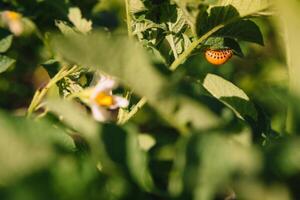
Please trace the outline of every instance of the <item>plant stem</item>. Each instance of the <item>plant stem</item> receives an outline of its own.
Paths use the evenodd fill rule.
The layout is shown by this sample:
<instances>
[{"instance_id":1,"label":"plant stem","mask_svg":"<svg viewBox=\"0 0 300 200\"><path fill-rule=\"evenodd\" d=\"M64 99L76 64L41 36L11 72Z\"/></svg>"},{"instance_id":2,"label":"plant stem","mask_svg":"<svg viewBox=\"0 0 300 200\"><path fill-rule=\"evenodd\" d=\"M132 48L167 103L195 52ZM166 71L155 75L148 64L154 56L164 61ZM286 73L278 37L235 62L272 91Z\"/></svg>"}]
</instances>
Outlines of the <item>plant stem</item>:
<instances>
[{"instance_id":1,"label":"plant stem","mask_svg":"<svg viewBox=\"0 0 300 200\"><path fill-rule=\"evenodd\" d=\"M36 91L32 100L28 108L27 112L27 116L30 117L31 115L36 109L39 105L47 93L50 88L66 76L70 75L70 74L75 72L78 69L77 66L75 66L69 69L66 67L62 67L58 73L51 79L45 87L40 90L38 90Z\"/></svg>"},{"instance_id":2,"label":"plant stem","mask_svg":"<svg viewBox=\"0 0 300 200\"><path fill-rule=\"evenodd\" d=\"M138 111L139 110L145 105L147 101L146 97L142 97L138 103L133 107L129 113L126 113L122 110L120 110L121 114L120 112L118 124L123 124L125 123L133 117ZM133 36L132 27L132 21L130 13L130 8L129 1L131 0L125 0L126 14L126 20L127 24L128 36L131 37Z\"/></svg>"},{"instance_id":3,"label":"plant stem","mask_svg":"<svg viewBox=\"0 0 300 200\"><path fill-rule=\"evenodd\" d=\"M131 110L131 111L124 116L123 119L120 120L119 124L124 124L128 121L147 103L147 101L146 97L142 97L139 101Z\"/></svg>"},{"instance_id":4,"label":"plant stem","mask_svg":"<svg viewBox=\"0 0 300 200\"><path fill-rule=\"evenodd\" d=\"M195 41L190 45L188 49L187 49L180 55L179 55L178 59L177 59L171 64L170 69L172 71L176 70L178 66L182 64L199 44L201 43L214 33L218 31L219 30L224 27L224 24L220 24L212 29L204 35Z\"/></svg>"},{"instance_id":5,"label":"plant stem","mask_svg":"<svg viewBox=\"0 0 300 200\"><path fill-rule=\"evenodd\" d=\"M128 34L129 37L132 37L133 33L132 35L132 22L130 12L129 0L125 0L126 14L126 19Z\"/></svg>"}]
</instances>

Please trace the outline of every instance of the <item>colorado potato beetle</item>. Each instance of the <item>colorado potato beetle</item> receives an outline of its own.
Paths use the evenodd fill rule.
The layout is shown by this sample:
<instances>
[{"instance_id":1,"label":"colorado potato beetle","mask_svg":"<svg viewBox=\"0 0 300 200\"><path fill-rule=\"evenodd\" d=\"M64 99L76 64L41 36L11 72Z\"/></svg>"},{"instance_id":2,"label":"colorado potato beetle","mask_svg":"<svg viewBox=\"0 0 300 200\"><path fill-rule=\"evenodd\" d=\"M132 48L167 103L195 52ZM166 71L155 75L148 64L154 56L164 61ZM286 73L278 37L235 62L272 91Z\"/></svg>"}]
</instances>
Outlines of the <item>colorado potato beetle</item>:
<instances>
[{"instance_id":1,"label":"colorado potato beetle","mask_svg":"<svg viewBox=\"0 0 300 200\"><path fill-rule=\"evenodd\" d=\"M209 49L205 51L205 56L207 61L212 64L215 65L221 65L227 62L233 55L233 51L230 49L228 49L216 50Z\"/></svg>"}]
</instances>

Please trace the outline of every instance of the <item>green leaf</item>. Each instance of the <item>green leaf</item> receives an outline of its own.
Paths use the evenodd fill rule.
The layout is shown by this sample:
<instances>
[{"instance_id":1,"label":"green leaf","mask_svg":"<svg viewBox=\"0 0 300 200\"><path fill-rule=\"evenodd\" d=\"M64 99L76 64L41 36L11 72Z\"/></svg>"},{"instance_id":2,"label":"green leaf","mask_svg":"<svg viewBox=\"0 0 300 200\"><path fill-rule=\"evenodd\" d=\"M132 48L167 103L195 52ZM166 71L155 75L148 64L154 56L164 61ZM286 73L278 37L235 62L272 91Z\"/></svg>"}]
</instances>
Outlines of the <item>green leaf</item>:
<instances>
[{"instance_id":1,"label":"green leaf","mask_svg":"<svg viewBox=\"0 0 300 200\"><path fill-rule=\"evenodd\" d=\"M5 71L9 68L17 61L9 57L2 55L0 55L0 73L6 72Z\"/></svg>"},{"instance_id":2,"label":"green leaf","mask_svg":"<svg viewBox=\"0 0 300 200\"><path fill-rule=\"evenodd\" d=\"M5 31L1 30L0 33L0 53L3 53L7 51L10 47L12 43L13 39L13 35Z\"/></svg>"},{"instance_id":3,"label":"green leaf","mask_svg":"<svg viewBox=\"0 0 300 200\"><path fill-rule=\"evenodd\" d=\"M280 139L282 140L273 141L271 145L267 149L267 157L270 161L271 165L267 165L269 171L273 168L272 172L273 171L280 172L280 174L292 175L297 174L300 169L300 140L298 136L292 136L290 137ZM277 166L275 171L273 166Z\"/></svg>"},{"instance_id":4,"label":"green leaf","mask_svg":"<svg viewBox=\"0 0 300 200\"><path fill-rule=\"evenodd\" d=\"M243 57L244 56L240 46L238 42L235 40L230 38L216 37L210 37L210 38L206 40L204 44L205 48L216 49L216 50L229 48L233 50L235 54L241 57Z\"/></svg>"},{"instance_id":5,"label":"green leaf","mask_svg":"<svg viewBox=\"0 0 300 200\"><path fill-rule=\"evenodd\" d=\"M198 13L196 22L195 33L200 37L193 42L188 49L187 49L181 54L178 57L171 65L170 68L172 71L176 70L178 66L185 62L185 61L196 48L207 39L215 34L219 31L227 25L235 22L242 19L240 15L236 8L231 5L224 6L217 6L213 7L208 10L208 6L201 6ZM255 38L255 41L262 43L259 39Z\"/></svg>"},{"instance_id":6,"label":"green leaf","mask_svg":"<svg viewBox=\"0 0 300 200\"><path fill-rule=\"evenodd\" d=\"M262 45L264 44L263 39L263 37L259 27L253 21L249 20L239 20L239 21L229 24L214 34L215 35L219 36L228 37L244 41L256 43Z\"/></svg>"},{"instance_id":7,"label":"green leaf","mask_svg":"<svg viewBox=\"0 0 300 200\"><path fill-rule=\"evenodd\" d=\"M183 13L180 9L176 9L176 15L177 17L175 22L173 23L169 23L169 30L175 34L180 34L180 32L182 32L185 27L186 23L186 21L183 15Z\"/></svg>"},{"instance_id":8,"label":"green leaf","mask_svg":"<svg viewBox=\"0 0 300 200\"><path fill-rule=\"evenodd\" d=\"M279 9L282 20L278 20L278 24L284 24L286 29L285 34L285 46L287 53L287 63L289 71L289 88L293 95L300 96L300 81L299 77L300 69L300 58L298 53L300 49L299 29L300 23L298 19L299 17L299 11L300 5L299 1L295 0L289 1L289 3L277 0L276 3ZM287 120L287 129L290 133L294 132L298 132L297 128L298 124L299 115L294 111L298 109L298 106L291 104L289 110ZM276 31L280 31L279 27Z\"/></svg>"},{"instance_id":9,"label":"green leaf","mask_svg":"<svg viewBox=\"0 0 300 200\"><path fill-rule=\"evenodd\" d=\"M129 4L130 12L134 14L137 13L141 12L146 10L146 8L144 4L141 0L129 0Z\"/></svg>"},{"instance_id":10,"label":"green leaf","mask_svg":"<svg viewBox=\"0 0 300 200\"><path fill-rule=\"evenodd\" d=\"M271 3L270 0L228 0L219 0L217 4L219 6L224 6L231 5L235 7L239 13L241 17L249 16L254 15L263 15L265 10L269 8Z\"/></svg>"},{"instance_id":11,"label":"green leaf","mask_svg":"<svg viewBox=\"0 0 300 200\"><path fill-rule=\"evenodd\" d=\"M216 75L210 74L208 74L204 80L203 85L206 90L216 98L219 100L231 109L237 116L238 117L244 120L246 120L250 118L255 121L257 121L257 112L254 105L253 104L250 100L248 96L240 89L236 86L230 82Z\"/></svg>"},{"instance_id":12,"label":"green leaf","mask_svg":"<svg viewBox=\"0 0 300 200\"><path fill-rule=\"evenodd\" d=\"M136 130L132 127L127 126L126 128L128 132L127 133L127 137L126 141L127 147L127 161L129 169L133 177L141 187L147 191L152 191L154 186L153 181L151 175L148 168L148 164L147 155L140 147L138 141L138 137L137 130ZM135 169L140 169L138 170Z\"/></svg>"},{"instance_id":13,"label":"green leaf","mask_svg":"<svg viewBox=\"0 0 300 200\"><path fill-rule=\"evenodd\" d=\"M178 7L182 10L184 14L183 15L187 22L191 28L191 30L193 33L194 34L196 33L195 30L197 18L198 15L199 17L199 13L203 13L203 11L206 11L209 6L209 5L214 4L216 0L203 1L193 0L173 0Z\"/></svg>"},{"instance_id":14,"label":"green leaf","mask_svg":"<svg viewBox=\"0 0 300 200\"><path fill-rule=\"evenodd\" d=\"M147 56L142 48L132 41L123 36L117 36L108 37L102 33L96 33L84 36L64 37L56 37L53 41L54 48L66 59L84 66L90 66L96 69L100 70L117 77L125 84L132 88L135 93L141 96L145 96L150 104L171 123L176 126L181 128L189 124L193 127L198 128L207 128L216 125L218 119L214 114L201 104L179 94L172 96L166 93L173 91L169 85L169 81L153 67L149 61Z\"/></svg>"},{"instance_id":15,"label":"green leaf","mask_svg":"<svg viewBox=\"0 0 300 200\"><path fill-rule=\"evenodd\" d=\"M239 44L236 40L229 38L224 38L224 46L226 46L233 50L234 54L240 57L244 57L244 55L241 48Z\"/></svg>"},{"instance_id":16,"label":"green leaf","mask_svg":"<svg viewBox=\"0 0 300 200\"><path fill-rule=\"evenodd\" d=\"M46 63L41 64L47 71L50 77L53 78L51 77L55 76L58 71L59 67L59 63L58 61L54 59L51 59L45 62Z\"/></svg>"},{"instance_id":17,"label":"green leaf","mask_svg":"<svg viewBox=\"0 0 300 200\"><path fill-rule=\"evenodd\" d=\"M0 145L0 184L3 185L10 184L40 169L49 165L51 161L53 161L55 157L55 149L56 145L63 147L67 150L72 151L76 148L71 137L61 130L52 126L49 122L44 120L34 121L18 117L12 117L0 111L0 138L1 136Z\"/></svg>"},{"instance_id":18,"label":"green leaf","mask_svg":"<svg viewBox=\"0 0 300 200\"><path fill-rule=\"evenodd\" d=\"M250 42L254 42L263 45L263 37L261 32L259 28L253 21L241 19L240 15L236 9L232 6L228 6L224 7L213 7L208 15L207 11L203 11L199 13L198 17L197 26L197 31L199 36L204 34L214 27L220 24L224 24L227 25L212 35L222 37L227 37Z\"/></svg>"},{"instance_id":19,"label":"green leaf","mask_svg":"<svg viewBox=\"0 0 300 200\"><path fill-rule=\"evenodd\" d=\"M196 25L197 25L197 33L200 37L201 36L208 32L208 31L221 24L225 24L234 20L238 19L240 16L238 12L233 6L229 5L227 6L220 6L211 8L210 13L208 13L208 11L204 9L198 14Z\"/></svg>"},{"instance_id":20,"label":"green leaf","mask_svg":"<svg viewBox=\"0 0 300 200\"><path fill-rule=\"evenodd\" d=\"M222 134L212 133L206 134L195 134L191 137L189 139L186 150L186 162L183 175L185 186L185 193L189 194L193 194L194 199L214 199L216 193L220 187L223 188L232 180L235 174L240 174L242 178L244 176L252 176L259 170L262 163L260 155L250 146L245 146L233 141L229 138L225 137Z\"/></svg>"},{"instance_id":21,"label":"green leaf","mask_svg":"<svg viewBox=\"0 0 300 200\"><path fill-rule=\"evenodd\" d=\"M83 33L87 33L91 31L92 27L92 22L89 20L85 20L87 19L82 18L82 16L81 12L79 8L73 7L75 8L70 8L69 11L68 17L69 19L77 29L79 31Z\"/></svg>"},{"instance_id":22,"label":"green leaf","mask_svg":"<svg viewBox=\"0 0 300 200\"><path fill-rule=\"evenodd\" d=\"M113 124L103 124L102 129L101 139L103 140L103 144L105 145L105 149L111 160L115 162L122 170L132 176L132 179L144 190L149 192L153 190L154 186L152 178L148 168L148 161L146 152L143 151L139 145L138 140L138 133L136 128L132 125L126 125L122 128Z\"/></svg>"},{"instance_id":23,"label":"green leaf","mask_svg":"<svg viewBox=\"0 0 300 200\"><path fill-rule=\"evenodd\" d=\"M58 20L55 20L55 24L64 35L76 34L76 33L73 28L68 25L67 24L66 22Z\"/></svg>"},{"instance_id":24,"label":"green leaf","mask_svg":"<svg viewBox=\"0 0 300 200\"><path fill-rule=\"evenodd\" d=\"M72 128L80 132L85 137L89 139L94 138L98 131L98 127L95 121L88 115L87 114L80 105L70 101L65 101L58 99L49 99L46 106L49 111L55 114L66 124Z\"/></svg>"},{"instance_id":25,"label":"green leaf","mask_svg":"<svg viewBox=\"0 0 300 200\"><path fill-rule=\"evenodd\" d=\"M118 12L123 9L124 3L122 0L103 0L99 2L98 2L94 8L93 10L94 14L96 12L109 11L113 11L117 13ZM132 6L138 6L138 2L134 2L135 5ZM136 0L132 0L134 1Z\"/></svg>"}]
</instances>

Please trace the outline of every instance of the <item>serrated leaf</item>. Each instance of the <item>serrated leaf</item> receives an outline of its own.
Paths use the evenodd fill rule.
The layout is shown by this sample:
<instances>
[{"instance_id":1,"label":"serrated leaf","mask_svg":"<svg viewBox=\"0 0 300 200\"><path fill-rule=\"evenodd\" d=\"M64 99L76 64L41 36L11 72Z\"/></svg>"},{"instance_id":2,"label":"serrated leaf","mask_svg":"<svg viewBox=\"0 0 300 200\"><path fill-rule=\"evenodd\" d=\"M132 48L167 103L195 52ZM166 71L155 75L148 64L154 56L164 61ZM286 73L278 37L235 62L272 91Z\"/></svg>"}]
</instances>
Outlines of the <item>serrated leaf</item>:
<instances>
[{"instance_id":1,"label":"serrated leaf","mask_svg":"<svg viewBox=\"0 0 300 200\"><path fill-rule=\"evenodd\" d=\"M79 8L70 8L69 11L68 17L69 19L77 29L79 31L83 33L87 33L91 31L92 29L92 21L82 18L82 16L81 12Z\"/></svg>"},{"instance_id":2,"label":"serrated leaf","mask_svg":"<svg viewBox=\"0 0 300 200\"><path fill-rule=\"evenodd\" d=\"M134 14L137 13L147 10L144 4L141 0L129 0L129 6L130 12Z\"/></svg>"},{"instance_id":3,"label":"serrated leaf","mask_svg":"<svg viewBox=\"0 0 300 200\"><path fill-rule=\"evenodd\" d=\"M68 25L67 24L66 22L58 20L57 21L56 19L55 24L64 35L76 34L76 33L73 28Z\"/></svg>"},{"instance_id":4,"label":"serrated leaf","mask_svg":"<svg viewBox=\"0 0 300 200\"><path fill-rule=\"evenodd\" d=\"M184 46L184 49L187 49L191 44L192 43L190 39L186 34L182 34Z\"/></svg>"},{"instance_id":5,"label":"serrated leaf","mask_svg":"<svg viewBox=\"0 0 300 200\"><path fill-rule=\"evenodd\" d=\"M173 0L177 5L183 12L183 16L187 22L191 27L191 28L194 33L196 19L198 14L203 8L207 9L207 7L208 6L204 5L204 2L195 0Z\"/></svg>"},{"instance_id":6,"label":"serrated leaf","mask_svg":"<svg viewBox=\"0 0 300 200\"><path fill-rule=\"evenodd\" d=\"M170 27L171 25L171 31L175 34L179 34L182 30L186 24L186 21L181 10L180 9L176 9L177 13L176 11L177 15L177 19L176 22L171 24Z\"/></svg>"},{"instance_id":7,"label":"serrated leaf","mask_svg":"<svg viewBox=\"0 0 300 200\"><path fill-rule=\"evenodd\" d=\"M216 98L219 100L231 109L237 116L238 117L244 120L251 118L251 119L256 121L257 119L257 112L253 104L250 100L248 96L239 88L230 82L216 75L210 74L208 74L204 80L203 85L206 90Z\"/></svg>"},{"instance_id":8,"label":"serrated leaf","mask_svg":"<svg viewBox=\"0 0 300 200\"><path fill-rule=\"evenodd\" d=\"M4 72L16 62L17 61L9 57L2 55L0 55L0 73L3 73Z\"/></svg>"},{"instance_id":9,"label":"serrated leaf","mask_svg":"<svg viewBox=\"0 0 300 200\"><path fill-rule=\"evenodd\" d=\"M12 43L13 39L13 35L6 32L2 32L1 30L0 35L0 53L3 53L7 51L10 47Z\"/></svg>"}]
</instances>

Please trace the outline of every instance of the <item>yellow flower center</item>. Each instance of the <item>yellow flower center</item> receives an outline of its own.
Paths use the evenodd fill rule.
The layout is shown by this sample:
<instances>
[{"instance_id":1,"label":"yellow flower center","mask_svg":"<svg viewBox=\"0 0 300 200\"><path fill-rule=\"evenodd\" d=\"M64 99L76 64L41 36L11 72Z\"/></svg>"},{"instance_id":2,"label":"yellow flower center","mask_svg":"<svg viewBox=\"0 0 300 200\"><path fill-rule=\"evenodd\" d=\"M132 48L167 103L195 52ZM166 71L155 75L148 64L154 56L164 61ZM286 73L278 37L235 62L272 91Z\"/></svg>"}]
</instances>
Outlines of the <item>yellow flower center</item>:
<instances>
[{"instance_id":1,"label":"yellow flower center","mask_svg":"<svg viewBox=\"0 0 300 200\"><path fill-rule=\"evenodd\" d=\"M13 11L8 11L7 10L6 15L9 20L19 20L21 17L22 16L18 13Z\"/></svg>"},{"instance_id":2,"label":"yellow flower center","mask_svg":"<svg viewBox=\"0 0 300 200\"><path fill-rule=\"evenodd\" d=\"M114 101L112 96L104 92L99 92L101 93L98 93L95 99L96 103L100 106L104 106L108 107L114 104Z\"/></svg>"}]
</instances>

